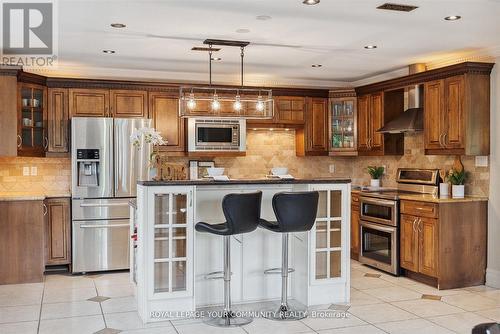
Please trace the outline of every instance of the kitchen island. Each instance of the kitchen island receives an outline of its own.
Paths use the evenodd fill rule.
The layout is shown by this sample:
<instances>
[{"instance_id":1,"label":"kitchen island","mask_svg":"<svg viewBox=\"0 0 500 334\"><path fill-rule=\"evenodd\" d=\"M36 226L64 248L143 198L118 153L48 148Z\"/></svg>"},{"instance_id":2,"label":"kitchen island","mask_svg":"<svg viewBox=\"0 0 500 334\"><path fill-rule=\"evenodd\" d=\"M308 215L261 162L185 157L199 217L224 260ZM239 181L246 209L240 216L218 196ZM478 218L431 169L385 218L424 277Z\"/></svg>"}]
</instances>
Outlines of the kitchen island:
<instances>
[{"instance_id":1,"label":"kitchen island","mask_svg":"<svg viewBox=\"0 0 500 334\"><path fill-rule=\"evenodd\" d=\"M273 179L216 181L196 180L155 182L151 181L139 182L137 189L137 210L132 228L137 240L131 243L132 255L131 276L137 287L136 294L139 314L144 322L160 321L168 318L187 317L199 307L223 304L223 284L216 272L223 270L223 237L195 232L194 225L198 222L219 223L225 221L221 206L222 199L226 194L259 191L263 193L261 215L262 219L275 220L271 200L275 193L286 191L318 191L320 195L316 222L311 231L293 234L289 247L290 265L295 271L289 276L289 297L306 306L349 302L350 276L349 268L350 204L350 180L334 178L285 180ZM233 304L275 300L279 300L281 291L281 275L265 274L265 270L281 267L281 235L260 228L251 233L233 236L231 240L232 300Z\"/></svg>"}]
</instances>

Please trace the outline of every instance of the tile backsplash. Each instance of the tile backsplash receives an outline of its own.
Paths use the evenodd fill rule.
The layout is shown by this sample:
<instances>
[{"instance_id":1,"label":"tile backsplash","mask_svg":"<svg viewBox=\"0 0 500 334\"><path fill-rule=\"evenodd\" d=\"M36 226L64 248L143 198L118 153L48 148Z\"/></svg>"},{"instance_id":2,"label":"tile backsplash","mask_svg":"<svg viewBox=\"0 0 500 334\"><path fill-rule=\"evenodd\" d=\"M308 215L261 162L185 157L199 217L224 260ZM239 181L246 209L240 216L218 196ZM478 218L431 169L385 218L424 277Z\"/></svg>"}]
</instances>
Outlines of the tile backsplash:
<instances>
[{"instance_id":1,"label":"tile backsplash","mask_svg":"<svg viewBox=\"0 0 500 334\"><path fill-rule=\"evenodd\" d=\"M386 173L382 179L382 186L396 187L395 177L397 168L402 167L450 169L454 161L455 156L430 156L424 154L423 133L405 134L405 154L401 156L367 157L297 157L295 153L295 134L293 130L289 131L279 130L272 131L266 130L247 130L247 149L246 156L230 158L226 157L215 158L216 167L225 167L228 176L234 178L259 178L267 175L272 167L288 167L290 174L299 177L349 177L355 185L368 185L370 178L366 171L366 167L370 165L385 165ZM489 167L475 167L475 158L462 156L462 162L466 170L471 173L466 185L466 193L475 195L488 196L489 190ZM174 161L187 163L188 159L180 158L170 158ZM334 165L335 173L330 173L330 165Z\"/></svg>"},{"instance_id":2,"label":"tile backsplash","mask_svg":"<svg viewBox=\"0 0 500 334\"><path fill-rule=\"evenodd\" d=\"M247 130L247 152L245 157L223 157L215 158L215 164L219 167L225 167L228 175L233 178L260 178L268 174L271 168L282 166L288 167L291 174L297 177L349 177L355 185L368 185L370 178L366 171L366 167L370 165L386 165L386 173L382 179L382 186L396 186L395 177L397 167L436 168L448 170L453 164L454 156L426 156L424 152L423 133L405 134L405 154L401 156L369 157L297 157L295 153L295 131L274 130ZM9 158L1 157L0 162L0 192L14 192L25 191L50 193L59 192L69 192L71 185L71 166L69 158ZM489 196L489 167L475 167L475 158L463 156L462 161L470 175L466 185L466 194ZM38 170L38 176L23 176L23 166L35 166ZM190 158L170 158L170 160L187 164ZM330 165L334 165L335 172L330 174Z\"/></svg>"},{"instance_id":3,"label":"tile backsplash","mask_svg":"<svg viewBox=\"0 0 500 334\"><path fill-rule=\"evenodd\" d=\"M40 158L18 157L0 157L0 192L26 192L48 194L69 194L71 187L71 164L69 158ZM23 176L23 167L37 167L37 176Z\"/></svg>"}]
</instances>

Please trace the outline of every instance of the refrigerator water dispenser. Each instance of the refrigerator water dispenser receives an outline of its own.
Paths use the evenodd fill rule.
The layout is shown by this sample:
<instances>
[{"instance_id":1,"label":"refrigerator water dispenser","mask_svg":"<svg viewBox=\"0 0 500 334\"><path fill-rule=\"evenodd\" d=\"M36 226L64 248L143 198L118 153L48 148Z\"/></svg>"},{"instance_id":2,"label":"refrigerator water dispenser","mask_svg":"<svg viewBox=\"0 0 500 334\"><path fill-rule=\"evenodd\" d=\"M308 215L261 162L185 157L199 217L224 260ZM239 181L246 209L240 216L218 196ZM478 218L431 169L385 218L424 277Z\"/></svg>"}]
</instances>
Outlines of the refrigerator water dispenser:
<instances>
[{"instance_id":1,"label":"refrigerator water dispenser","mask_svg":"<svg viewBox=\"0 0 500 334\"><path fill-rule=\"evenodd\" d=\"M99 186L99 149L77 149L77 162L78 186L87 187L95 187Z\"/></svg>"}]
</instances>

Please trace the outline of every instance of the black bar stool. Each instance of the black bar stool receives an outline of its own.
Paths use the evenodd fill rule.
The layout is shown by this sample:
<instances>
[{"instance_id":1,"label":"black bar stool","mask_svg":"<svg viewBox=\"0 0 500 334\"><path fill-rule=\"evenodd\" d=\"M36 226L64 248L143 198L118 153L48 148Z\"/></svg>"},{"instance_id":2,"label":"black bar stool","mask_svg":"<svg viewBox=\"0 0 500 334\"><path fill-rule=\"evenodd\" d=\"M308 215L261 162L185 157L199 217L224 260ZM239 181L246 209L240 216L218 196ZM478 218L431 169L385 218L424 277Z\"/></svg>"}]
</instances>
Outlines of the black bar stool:
<instances>
[{"instance_id":1,"label":"black bar stool","mask_svg":"<svg viewBox=\"0 0 500 334\"><path fill-rule=\"evenodd\" d=\"M224 269L223 273L224 285L224 309L221 317L217 317L211 318L205 321L209 325L222 327L241 326L250 323L254 319L247 317L236 317L234 313L231 309L230 284L231 277L230 262L230 239L232 235L247 233L254 231L258 227L260 220L262 191L250 193L231 194L225 195L222 201L222 207L226 222L217 224L209 224L202 222L198 222L195 226L196 231L209 233L224 236Z\"/></svg>"},{"instance_id":2,"label":"black bar stool","mask_svg":"<svg viewBox=\"0 0 500 334\"><path fill-rule=\"evenodd\" d=\"M314 224L317 212L319 193L315 191L311 192L283 192L275 194L273 197L272 203L277 222L269 222L261 219L260 226L274 232L282 233L282 268L277 268L281 274L282 280L281 303L277 312L270 312L266 313L267 317L274 320L298 320L306 317L306 313L291 310L288 304L287 291L288 293L288 274L294 270L288 268L288 251L289 233L310 231ZM265 272L268 274L276 269L271 269Z\"/></svg>"}]
</instances>

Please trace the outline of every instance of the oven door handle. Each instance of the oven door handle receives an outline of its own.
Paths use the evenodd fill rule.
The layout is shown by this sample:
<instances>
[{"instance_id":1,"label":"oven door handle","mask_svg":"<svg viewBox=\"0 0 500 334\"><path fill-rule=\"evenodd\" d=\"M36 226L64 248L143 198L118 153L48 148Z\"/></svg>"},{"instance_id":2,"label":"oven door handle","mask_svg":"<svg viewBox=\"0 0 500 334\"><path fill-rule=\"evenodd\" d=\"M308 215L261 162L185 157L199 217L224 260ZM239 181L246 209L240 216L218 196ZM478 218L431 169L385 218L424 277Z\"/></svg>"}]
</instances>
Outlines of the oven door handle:
<instances>
[{"instance_id":1,"label":"oven door handle","mask_svg":"<svg viewBox=\"0 0 500 334\"><path fill-rule=\"evenodd\" d=\"M362 226L385 232L390 233L391 233L395 232L396 228L397 227L388 227L382 226L378 224L373 224L363 221L361 221L361 226Z\"/></svg>"},{"instance_id":2,"label":"oven door handle","mask_svg":"<svg viewBox=\"0 0 500 334\"><path fill-rule=\"evenodd\" d=\"M380 199L374 199L365 197L361 197L360 201L361 205L365 203L377 205L389 206L394 208L395 206L396 208L396 203L395 201Z\"/></svg>"}]
</instances>

